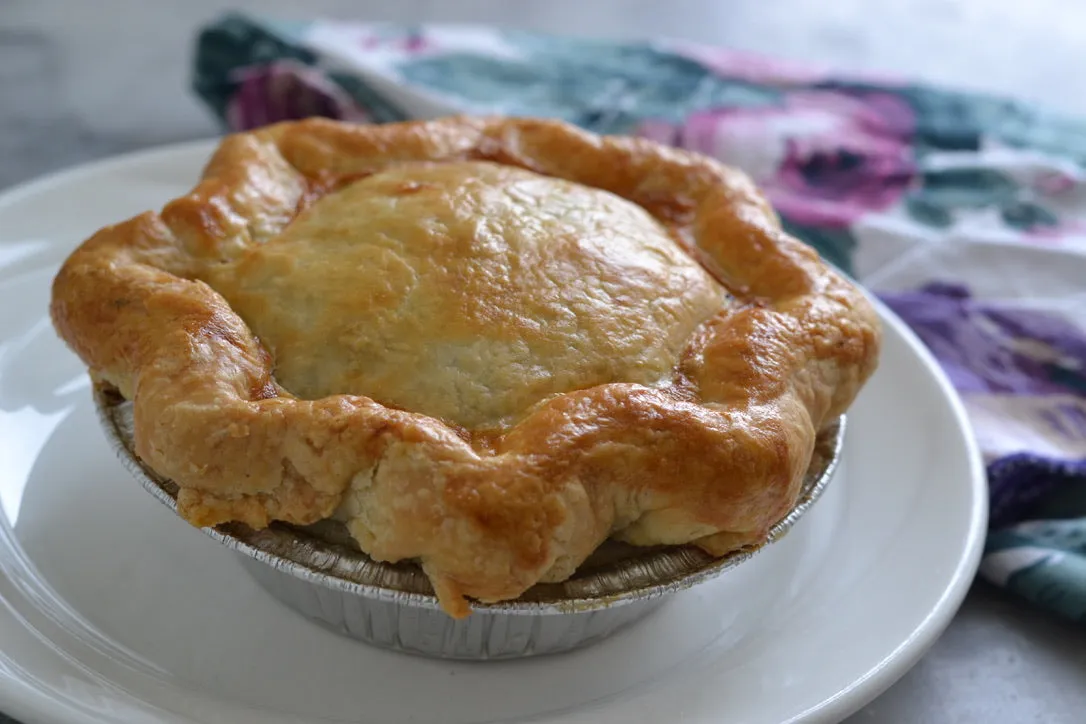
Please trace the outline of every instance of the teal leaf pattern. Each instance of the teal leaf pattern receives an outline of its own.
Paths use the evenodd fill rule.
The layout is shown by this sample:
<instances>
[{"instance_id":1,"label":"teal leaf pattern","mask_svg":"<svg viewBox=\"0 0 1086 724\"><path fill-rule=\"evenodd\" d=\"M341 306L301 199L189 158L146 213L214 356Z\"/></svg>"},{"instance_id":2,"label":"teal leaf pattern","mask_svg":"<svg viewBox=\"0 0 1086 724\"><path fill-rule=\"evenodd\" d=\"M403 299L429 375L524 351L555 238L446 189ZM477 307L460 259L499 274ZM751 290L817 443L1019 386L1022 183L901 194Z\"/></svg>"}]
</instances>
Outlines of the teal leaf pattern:
<instances>
[{"instance_id":1,"label":"teal leaf pattern","mask_svg":"<svg viewBox=\"0 0 1086 724\"><path fill-rule=\"evenodd\" d=\"M645 117L677 120L694 111L719 106L758 106L772 103L780 96L776 90L718 77L694 61L639 45L608 44L568 40L557 45L529 41L530 34L513 34L523 57L513 59L461 52L408 59L399 65L398 73L409 83L456 96L472 106L518 115L557 117L602 133L624 132Z\"/></svg>"},{"instance_id":2,"label":"teal leaf pattern","mask_svg":"<svg viewBox=\"0 0 1086 724\"><path fill-rule=\"evenodd\" d=\"M1018 187L1016 183L1001 173L986 169L954 169L936 172L927 172L921 175L921 190L917 193L930 203L947 208L979 208L987 206L999 206L1017 199Z\"/></svg>"},{"instance_id":3,"label":"teal leaf pattern","mask_svg":"<svg viewBox=\"0 0 1086 724\"><path fill-rule=\"evenodd\" d=\"M987 168L957 168L921 173L917 187L907 194L904 205L906 212L913 220L932 228L943 228L953 225L956 211L992 208L997 210L1002 221L1008 228L1027 233L1057 228L1061 222L1054 212L1034 199L1035 193L1004 174Z\"/></svg>"},{"instance_id":4,"label":"teal leaf pattern","mask_svg":"<svg viewBox=\"0 0 1086 724\"><path fill-rule=\"evenodd\" d=\"M1031 231L1041 227L1058 227L1059 220L1053 212L1041 205L1025 201L1018 201L1003 205L1001 212L1003 222L1010 227L1022 231Z\"/></svg>"},{"instance_id":5,"label":"teal leaf pattern","mask_svg":"<svg viewBox=\"0 0 1086 724\"><path fill-rule=\"evenodd\" d=\"M922 193L915 192L908 195L905 200L905 208L908 215L913 219L928 227L937 228L944 228L950 226L953 222L953 215L947 207L932 200Z\"/></svg>"},{"instance_id":6,"label":"teal leaf pattern","mask_svg":"<svg viewBox=\"0 0 1086 724\"><path fill-rule=\"evenodd\" d=\"M987 565L1004 563L1009 569L995 573L996 580L1003 580L1009 590L1039 606L1053 611L1069 619L1086 623L1086 518L1034 521L991 533L987 545ZM1030 555L1014 555L1021 551Z\"/></svg>"}]
</instances>

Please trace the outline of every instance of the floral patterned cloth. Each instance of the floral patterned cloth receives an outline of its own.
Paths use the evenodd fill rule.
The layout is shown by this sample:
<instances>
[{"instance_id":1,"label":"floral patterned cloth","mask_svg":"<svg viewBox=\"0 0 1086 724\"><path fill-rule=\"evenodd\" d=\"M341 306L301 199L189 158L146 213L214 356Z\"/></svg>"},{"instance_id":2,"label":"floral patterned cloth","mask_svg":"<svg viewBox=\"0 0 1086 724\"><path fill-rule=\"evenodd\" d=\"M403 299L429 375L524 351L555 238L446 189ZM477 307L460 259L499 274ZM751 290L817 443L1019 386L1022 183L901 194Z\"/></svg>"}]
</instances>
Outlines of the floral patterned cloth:
<instances>
[{"instance_id":1,"label":"floral patterned cloth","mask_svg":"<svg viewBox=\"0 0 1086 724\"><path fill-rule=\"evenodd\" d=\"M559 117L598 132L641 135L708 154L745 169L765 188L789 229L875 290L930 346L963 397L986 458L991 492L991 527L981 575L1065 616L1086 624L1086 127L1014 102L882 78L845 76L688 43L587 41L478 27L403 27L337 22L275 23L230 16L207 27L198 39L194 88L231 129L245 129L280 120L319 115L368 123L467 112Z\"/></svg>"}]
</instances>

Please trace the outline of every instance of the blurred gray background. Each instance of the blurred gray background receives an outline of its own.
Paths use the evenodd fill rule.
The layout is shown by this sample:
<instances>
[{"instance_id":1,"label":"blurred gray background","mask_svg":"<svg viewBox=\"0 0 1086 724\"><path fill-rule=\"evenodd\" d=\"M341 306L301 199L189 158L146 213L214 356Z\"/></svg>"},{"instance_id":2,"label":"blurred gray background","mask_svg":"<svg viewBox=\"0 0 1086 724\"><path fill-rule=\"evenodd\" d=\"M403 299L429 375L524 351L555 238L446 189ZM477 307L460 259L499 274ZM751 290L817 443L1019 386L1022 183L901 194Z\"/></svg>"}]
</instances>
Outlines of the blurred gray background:
<instances>
[{"instance_id":1,"label":"blurred gray background","mask_svg":"<svg viewBox=\"0 0 1086 724\"><path fill-rule=\"evenodd\" d=\"M65 166L142 147L209 136L219 129L188 91L190 48L197 27L230 8L288 18L322 16L379 21L492 23L535 30L616 37L662 36L679 37L841 68L886 72L962 88L1008 95L1086 117L1086 4L1070 0L890 0L400 0L224 2L205 0L0 0L0 188ZM954 623L932 651L900 682L850 721L854 722L1028 722L1077 724L1086 720L1086 632L1037 612L978 583Z\"/></svg>"}]
</instances>

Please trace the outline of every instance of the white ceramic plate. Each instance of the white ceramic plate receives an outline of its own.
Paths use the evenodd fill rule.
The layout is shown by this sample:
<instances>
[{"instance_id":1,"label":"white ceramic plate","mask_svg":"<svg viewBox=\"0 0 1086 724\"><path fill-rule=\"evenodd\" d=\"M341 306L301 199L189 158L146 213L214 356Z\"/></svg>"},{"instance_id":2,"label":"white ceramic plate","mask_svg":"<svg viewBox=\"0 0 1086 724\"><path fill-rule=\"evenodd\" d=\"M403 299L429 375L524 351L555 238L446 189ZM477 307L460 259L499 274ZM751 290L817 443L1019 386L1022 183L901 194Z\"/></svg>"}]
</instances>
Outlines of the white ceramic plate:
<instances>
[{"instance_id":1,"label":"white ceramic plate","mask_svg":"<svg viewBox=\"0 0 1086 724\"><path fill-rule=\"evenodd\" d=\"M56 340L46 313L51 277L68 251L96 228L164 203L192 184L210 150L209 144L190 144L87 166L19 188L0 198L0 603L0 708L28 722L258 722L333 721L457 723L524 719L551 722L763 722L839 720L880 693L912 665L947 624L972 579L981 547L987 505L982 470L962 409L932 359L897 319L887 314L883 366L852 410L843 467L824 497L785 540L713 583L680 594L638 626L583 652L509 663L475 664L432 661L376 650L323 630L269 599L242 571L230 551L183 523L141 489L115 460L95 422L88 381L79 362Z\"/></svg>"}]
</instances>

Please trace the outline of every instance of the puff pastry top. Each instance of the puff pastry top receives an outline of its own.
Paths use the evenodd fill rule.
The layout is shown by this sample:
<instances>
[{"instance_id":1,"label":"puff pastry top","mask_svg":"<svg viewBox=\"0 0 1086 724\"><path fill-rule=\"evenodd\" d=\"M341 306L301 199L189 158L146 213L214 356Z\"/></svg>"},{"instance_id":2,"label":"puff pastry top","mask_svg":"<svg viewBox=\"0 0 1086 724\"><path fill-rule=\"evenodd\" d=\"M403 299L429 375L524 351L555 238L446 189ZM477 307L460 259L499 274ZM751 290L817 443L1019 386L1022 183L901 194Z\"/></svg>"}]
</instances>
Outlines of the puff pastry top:
<instances>
[{"instance_id":1,"label":"puff pastry top","mask_svg":"<svg viewBox=\"0 0 1086 724\"><path fill-rule=\"evenodd\" d=\"M609 192L483 160L435 164L405 164L377 172L324 197L302 213L281 234L230 263L208 269L206 278L248 325L274 357L276 381L293 394L310 400L347 392L468 428L504 428L545 397L614 382L659 386L670 383L679 354L697 325L721 309L723 290L644 209Z\"/></svg>"},{"instance_id":2,"label":"puff pastry top","mask_svg":"<svg viewBox=\"0 0 1086 724\"><path fill-rule=\"evenodd\" d=\"M53 283L53 323L101 384L112 385L134 402L136 451L147 464L179 484L179 512L197 526L237 520L259 528L276 519L301 524L340 516L364 550L379 560L418 559L450 614L467 615L465 596L491 602L515 597L536 582L563 580L609 535L637 544L695 543L715 554L760 541L795 502L818 428L848 406L876 364L880 328L864 295L781 229L773 213L745 176L710 159L634 139L599 137L550 120L454 118L379 126L355 126L320 120L282 124L225 139L195 190L154 212L102 230L72 253Z\"/></svg>"}]
</instances>

